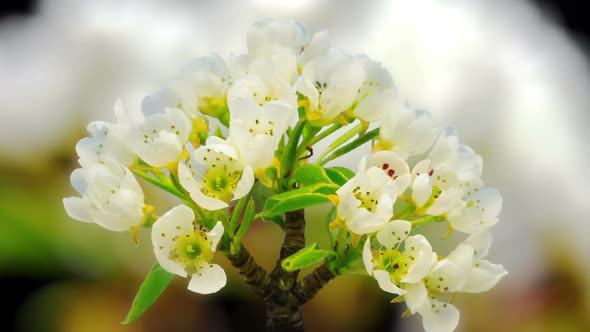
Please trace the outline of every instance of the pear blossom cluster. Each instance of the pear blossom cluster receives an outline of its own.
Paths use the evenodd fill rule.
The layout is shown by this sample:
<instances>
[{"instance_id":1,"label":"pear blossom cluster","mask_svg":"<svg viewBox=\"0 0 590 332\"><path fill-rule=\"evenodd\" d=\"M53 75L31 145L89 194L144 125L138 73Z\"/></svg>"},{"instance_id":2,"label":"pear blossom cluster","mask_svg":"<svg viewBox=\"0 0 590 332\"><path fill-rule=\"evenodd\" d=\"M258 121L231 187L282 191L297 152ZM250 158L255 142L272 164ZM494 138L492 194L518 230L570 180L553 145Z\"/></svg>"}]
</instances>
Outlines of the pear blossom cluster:
<instances>
[{"instance_id":1,"label":"pear blossom cluster","mask_svg":"<svg viewBox=\"0 0 590 332\"><path fill-rule=\"evenodd\" d=\"M340 246L347 241L359 253L367 274L375 280L383 291L397 296L396 301L405 301L410 314L422 315L424 329L429 332L453 331L459 323L459 311L451 304L457 292L477 293L489 290L507 273L502 266L485 260L492 242L490 228L497 223L503 200L497 190L486 186L482 180L483 160L469 146L462 144L453 130L437 127L428 113L414 110L397 95L390 73L380 64L364 55L352 55L330 46L327 32L312 34L300 23L267 19L255 23L247 33L247 53L223 58L213 55L197 58L161 90L145 98L138 109L127 108L120 99L114 104L115 122L94 121L87 126L90 136L80 140L76 146L80 168L73 171L70 182L79 195L63 199L65 208L72 218L101 226L112 231L130 231L134 238L141 228L150 228L155 260L168 272L190 279L187 289L202 294L214 293L224 287L227 279L223 268L213 262L215 253L229 254L239 237L231 222L241 201L255 196L255 187L264 187L276 195L301 188L297 185L297 170L312 163L324 169L327 162L337 158L337 149L357 139L371 145L371 153L362 157L354 173L329 194L336 213L330 222L330 237L339 239L330 250L338 258L330 261L332 271L342 271L350 263ZM465 234L464 239L446 258L435 252L428 239L422 232L430 223L448 224L449 233L455 231ZM181 198L182 203L159 215L147 202L142 189L147 181ZM314 151L314 144L323 139L332 139L331 151ZM332 138L331 133L352 127L346 139ZM379 129L368 137L371 126Z\"/></svg>"}]
</instances>

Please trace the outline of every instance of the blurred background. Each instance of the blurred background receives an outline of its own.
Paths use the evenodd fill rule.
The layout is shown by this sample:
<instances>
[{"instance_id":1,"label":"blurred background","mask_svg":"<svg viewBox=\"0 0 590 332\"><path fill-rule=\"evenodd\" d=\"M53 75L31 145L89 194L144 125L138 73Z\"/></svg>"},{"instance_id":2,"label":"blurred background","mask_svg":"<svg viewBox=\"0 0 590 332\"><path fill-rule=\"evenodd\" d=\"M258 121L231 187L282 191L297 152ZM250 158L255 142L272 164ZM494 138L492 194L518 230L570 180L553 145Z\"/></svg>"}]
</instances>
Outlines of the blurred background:
<instances>
[{"instance_id":1,"label":"blurred background","mask_svg":"<svg viewBox=\"0 0 590 332\"><path fill-rule=\"evenodd\" d=\"M135 248L128 233L118 234L72 220L64 212L61 198L73 195L68 176L77 166L74 145L84 135L87 122L98 119L113 120L112 105L120 95L128 105L139 104L142 96L157 90L192 58L216 51L223 57L245 51L245 32L251 23L263 17L293 18L307 25L312 31L329 30L334 45L352 53L362 52L383 63L390 71L398 88L413 106L430 111L437 122L455 127L462 140L483 156L485 183L498 188L505 199L500 223L493 229L494 242L489 260L503 264L510 273L489 293L460 296L457 303L462 315L459 331L590 331L590 220L590 179L585 172L590 168L590 77L585 20L576 18L581 9L562 1L485 0L425 1L261 0L241 1L132 1L4 0L0 18L0 286L2 310L1 331L243 331L264 329L264 306L231 271L228 286L215 295L203 296L186 291L186 280L177 277L153 307L132 326L120 325L140 283L154 261L148 231L142 232L139 247ZM303 310L308 331L422 331L419 317L399 318L405 306L392 304L371 278L345 275L329 283ZM265 268L271 269L277 257L282 233L272 224L254 224L244 243ZM148 200L158 200L162 209L175 203L143 182ZM224 257L217 257L220 263L229 266Z\"/></svg>"}]
</instances>

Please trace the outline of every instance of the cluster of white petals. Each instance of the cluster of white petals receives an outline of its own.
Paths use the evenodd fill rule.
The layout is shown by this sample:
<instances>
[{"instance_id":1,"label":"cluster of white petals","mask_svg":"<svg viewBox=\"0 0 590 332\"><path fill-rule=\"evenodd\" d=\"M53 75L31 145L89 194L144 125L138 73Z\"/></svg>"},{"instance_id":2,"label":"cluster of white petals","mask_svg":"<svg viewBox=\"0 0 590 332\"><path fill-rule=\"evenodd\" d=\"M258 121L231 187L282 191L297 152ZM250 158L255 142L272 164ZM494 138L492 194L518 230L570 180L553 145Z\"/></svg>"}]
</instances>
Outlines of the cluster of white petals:
<instances>
[{"instance_id":1,"label":"cluster of white petals","mask_svg":"<svg viewBox=\"0 0 590 332\"><path fill-rule=\"evenodd\" d=\"M429 113L413 109L397 94L390 73L380 64L363 55L352 55L331 47L326 31L311 35L303 25L290 21L264 20L254 24L247 34L248 54L233 55L227 60L214 54L196 59L162 90L145 98L140 109L127 109L120 100L115 105L116 123L94 122L87 127L92 137L82 139L76 147L81 167L73 172L70 182L81 197L65 198L64 204L70 217L116 231L132 230L143 226L152 210L144 202L144 195L133 173L180 196L184 203L164 213L152 226L152 242L158 263L167 271L190 279L188 289L205 294L217 291L226 284L226 272L212 261L224 235L233 228L221 225L235 201L248 196L257 181L279 193L297 188L288 177L314 153L311 145L341 127L357 121L359 130L349 135L362 137L372 125L372 152L361 159L355 175L348 178L329 198L336 204L336 217L330 228L343 230L362 256L367 273L376 279L382 289L403 299L411 313L420 313L427 332L451 332L459 322L459 312L449 300L458 292L478 293L489 290L507 273L502 267L485 260L492 242L489 230L497 222L503 200L497 190L486 186L482 180L483 160L468 146L461 143L454 132L435 126ZM420 229L434 222L446 222L450 231L463 232L466 238L446 258L438 255ZM324 166L323 154L315 163Z\"/></svg>"}]
</instances>

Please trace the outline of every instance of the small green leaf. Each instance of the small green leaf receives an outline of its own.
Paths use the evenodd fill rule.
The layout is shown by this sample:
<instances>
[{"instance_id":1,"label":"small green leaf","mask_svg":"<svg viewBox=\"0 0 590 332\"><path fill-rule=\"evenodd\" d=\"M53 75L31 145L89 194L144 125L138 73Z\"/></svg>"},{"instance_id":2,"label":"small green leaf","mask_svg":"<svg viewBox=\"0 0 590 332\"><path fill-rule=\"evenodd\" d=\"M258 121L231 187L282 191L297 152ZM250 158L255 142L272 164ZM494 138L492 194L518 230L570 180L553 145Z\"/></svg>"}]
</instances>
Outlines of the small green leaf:
<instances>
[{"instance_id":1,"label":"small green leaf","mask_svg":"<svg viewBox=\"0 0 590 332\"><path fill-rule=\"evenodd\" d=\"M300 269L304 267L312 265L321 261L328 256L329 252L324 250L320 249L316 243L313 243L294 254L283 260L282 265L283 269L289 272L292 272Z\"/></svg>"},{"instance_id":2,"label":"small green leaf","mask_svg":"<svg viewBox=\"0 0 590 332\"><path fill-rule=\"evenodd\" d=\"M333 167L325 169L325 171L327 175L330 179L333 182L341 186L343 185L355 175L354 172L344 167L336 166L337 167Z\"/></svg>"},{"instance_id":3,"label":"small green leaf","mask_svg":"<svg viewBox=\"0 0 590 332\"><path fill-rule=\"evenodd\" d=\"M262 216L264 218L280 215L284 213L297 210L303 208L307 207L331 202L327 195L322 194L318 193L303 193L303 194L292 196L287 199L281 200L274 203L271 207L267 209L266 206Z\"/></svg>"},{"instance_id":4,"label":"small green leaf","mask_svg":"<svg viewBox=\"0 0 590 332\"><path fill-rule=\"evenodd\" d=\"M227 230L233 234L234 234L237 227L239 218L242 214L244 207L245 207L249 197L250 196L246 195L239 199L232 213L229 224L231 228L231 229Z\"/></svg>"},{"instance_id":5,"label":"small green leaf","mask_svg":"<svg viewBox=\"0 0 590 332\"><path fill-rule=\"evenodd\" d=\"M315 164L310 164L297 168L294 174L295 179L298 181L301 187L308 186L320 183L324 183L333 184L330 178L326 173L323 167Z\"/></svg>"},{"instance_id":6,"label":"small green leaf","mask_svg":"<svg viewBox=\"0 0 590 332\"><path fill-rule=\"evenodd\" d=\"M335 184L318 183L317 184L286 192L273 196L266 200L264 207L264 211L260 214L261 217L266 218L279 215L291 211L306 207L330 202L328 195L334 194L338 188Z\"/></svg>"},{"instance_id":7,"label":"small green leaf","mask_svg":"<svg viewBox=\"0 0 590 332\"><path fill-rule=\"evenodd\" d=\"M255 219L256 208L255 207L255 203L253 199L250 199L246 207L242 221L240 226L237 232L235 238L234 242L235 241L239 242L243 236L244 236L252 223Z\"/></svg>"},{"instance_id":8,"label":"small green leaf","mask_svg":"<svg viewBox=\"0 0 590 332\"><path fill-rule=\"evenodd\" d=\"M134 300L125 320L121 324L129 324L133 322L138 318L154 303L167 287L174 275L166 271L157 263L156 263L149 272L139 289Z\"/></svg>"}]
</instances>

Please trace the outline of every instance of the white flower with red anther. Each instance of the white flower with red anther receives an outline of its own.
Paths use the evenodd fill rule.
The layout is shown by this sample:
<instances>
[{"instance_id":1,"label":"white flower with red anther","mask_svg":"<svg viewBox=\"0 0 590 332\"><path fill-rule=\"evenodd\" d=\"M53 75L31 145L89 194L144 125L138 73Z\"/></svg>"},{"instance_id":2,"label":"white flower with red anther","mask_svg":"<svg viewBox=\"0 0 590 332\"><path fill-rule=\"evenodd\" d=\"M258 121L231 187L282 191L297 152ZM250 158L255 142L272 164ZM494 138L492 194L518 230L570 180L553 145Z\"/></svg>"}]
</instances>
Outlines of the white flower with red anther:
<instances>
[{"instance_id":1,"label":"white flower with red anther","mask_svg":"<svg viewBox=\"0 0 590 332\"><path fill-rule=\"evenodd\" d=\"M411 176L409 167L406 161L393 152L389 151L378 151L378 152L362 158L359 164L359 170L363 171L371 167L379 167L395 184L396 190L400 195L407 189L411 181Z\"/></svg>"},{"instance_id":2,"label":"white flower with red anther","mask_svg":"<svg viewBox=\"0 0 590 332\"><path fill-rule=\"evenodd\" d=\"M205 294L215 293L225 286L227 278L225 273L221 266L211 263L216 249L224 231L223 224L219 221L210 231L198 224L193 211L185 205L179 205L168 211L155 222L152 228L152 239L155 255L160 265L167 271L183 277L191 276L191 280L188 285L188 289L196 293Z\"/></svg>"},{"instance_id":3,"label":"white flower with red anther","mask_svg":"<svg viewBox=\"0 0 590 332\"><path fill-rule=\"evenodd\" d=\"M375 232L388 223L393 215L393 205L398 195L395 184L388 175L383 172L381 168L375 167L371 167L364 171L360 171L351 179L335 192L339 197L339 201L337 211L338 217L344 221L347 228L354 233L360 235Z\"/></svg>"},{"instance_id":4,"label":"white flower with red anther","mask_svg":"<svg viewBox=\"0 0 590 332\"><path fill-rule=\"evenodd\" d=\"M438 168L432 168L432 162L429 160L423 160L416 165L412 170L412 197L417 208L421 210L422 214L428 214L438 216L446 213L462 204L461 200L463 193L459 186L456 172L443 164Z\"/></svg>"}]
</instances>

